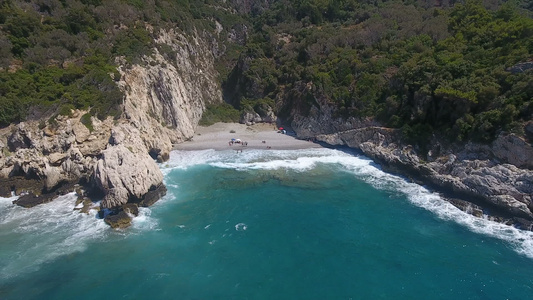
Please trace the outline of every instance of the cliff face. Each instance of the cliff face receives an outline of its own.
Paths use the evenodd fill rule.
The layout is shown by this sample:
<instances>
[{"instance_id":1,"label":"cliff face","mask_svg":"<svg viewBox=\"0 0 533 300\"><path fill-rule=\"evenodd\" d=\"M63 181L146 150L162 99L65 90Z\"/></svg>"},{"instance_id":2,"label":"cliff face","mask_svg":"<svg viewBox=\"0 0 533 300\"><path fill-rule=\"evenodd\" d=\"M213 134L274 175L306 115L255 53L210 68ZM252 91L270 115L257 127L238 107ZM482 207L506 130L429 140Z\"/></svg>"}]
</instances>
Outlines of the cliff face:
<instances>
[{"instance_id":1,"label":"cliff face","mask_svg":"<svg viewBox=\"0 0 533 300\"><path fill-rule=\"evenodd\" d=\"M167 160L173 143L181 142L191 137L207 103L220 102L222 98L214 67L214 58L209 48L211 42L208 37L197 34L187 37L173 31L161 31L156 45L165 45L172 55L163 56L156 48L153 56L143 58L143 65L127 66L123 63L119 69L121 76L119 85L125 94L122 117L116 120L109 118L102 121L92 117L90 123L82 111L73 111L71 117L59 116L52 121L30 121L11 126L0 130L0 178L3 182L2 196L6 196L13 190L18 194L25 191L30 193L29 202L25 204L26 198L19 200L21 205L28 206L49 201L67 185L81 183L103 193L102 208L115 208L128 202L133 202L147 205L154 201L145 197L163 193L162 184L163 177L154 159L161 161Z\"/></svg>"},{"instance_id":2,"label":"cliff face","mask_svg":"<svg viewBox=\"0 0 533 300\"><path fill-rule=\"evenodd\" d=\"M135 65L128 68L120 67L121 79L119 84L125 92L124 109L124 117L131 125L139 130L141 137L152 156L161 160L165 160L174 143L182 142L192 137L206 104L221 102L222 98L217 76L214 66L214 58L211 51L209 42L197 35L191 37L172 31L161 31L159 37L156 41L159 45L165 45L171 49L170 53L171 57L169 61L160 53L158 49L154 49L155 54L145 59L146 66Z\"/></svg>"}]
</instances>

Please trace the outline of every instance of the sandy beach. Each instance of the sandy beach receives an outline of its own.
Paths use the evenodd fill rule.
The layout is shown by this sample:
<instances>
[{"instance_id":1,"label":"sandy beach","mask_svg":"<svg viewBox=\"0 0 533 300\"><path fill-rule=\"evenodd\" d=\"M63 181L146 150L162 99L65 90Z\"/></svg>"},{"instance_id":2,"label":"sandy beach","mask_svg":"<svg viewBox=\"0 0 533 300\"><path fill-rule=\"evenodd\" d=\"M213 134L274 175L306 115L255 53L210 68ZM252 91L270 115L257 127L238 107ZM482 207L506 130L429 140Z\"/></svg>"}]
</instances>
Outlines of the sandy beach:
<instances>
[{"instance_id":1,"label":"sandy beach","mask_svg":"<svg viewBox=\"0 0 533 300\"><path fill-rule=\"evenodd\" d=\"M174 150L203 150L207 149L222 150L268 149L281 150L291 150L298 149L317 148L321 147L319 144L308 141L300 140L290 135L279 133L275 125L271 124L256 124L249 126L237 123L217 123L207 127L198 127L192 140L174 146ZM240 139L242 143L234 143L232 146L228 143L233 139ZM242 145L247 142L247 146Z\"/></svg>"}]
</instances>

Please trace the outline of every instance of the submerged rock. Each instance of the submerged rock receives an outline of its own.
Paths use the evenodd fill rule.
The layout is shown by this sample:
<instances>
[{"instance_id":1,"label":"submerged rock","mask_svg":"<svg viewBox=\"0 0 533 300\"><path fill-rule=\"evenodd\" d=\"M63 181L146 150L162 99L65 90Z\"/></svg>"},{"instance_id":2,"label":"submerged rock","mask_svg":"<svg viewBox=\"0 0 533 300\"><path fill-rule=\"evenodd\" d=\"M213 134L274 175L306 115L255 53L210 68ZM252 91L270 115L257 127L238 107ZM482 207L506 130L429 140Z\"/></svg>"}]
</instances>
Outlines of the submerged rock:
<instances>
[{"instance_id":1,"label":"submerged rock","mask_svg":"<svg viewBox=\"0 0 533 300\"><path fill-rule=\"evenodd\" d=\"M24 177L20 176L15 176L8 178L0 178L0 196L5 197L11 197L11 193L13 192L18 195L28 193L41 194L44 186L42 182L38 180L28 179Z\"/></svg>"},{"instance_id":2,"label":"submerged rock","mask_svg":"<svg viewBox=\"0 0 533 300\"><path fill-rule=\"evenodd\" d=\"M136 204L132 203L129 203L124 205L120 208L129 215L138 216L139 212L138 206Z\"/></svg>"},{"instance_id":3,"label":"submerged rock","mask_svg":"<svg viewBox=\"0 0 533 300\"><path fill-rule=\"evenodd\" d=\"M151 190L147 193L144 195L143 199L139 202L139 206L146 207L148 207L152 205L156 202L161 198L166 195L167 190L166 185L162 184L157 187Z\"/></svg>"},{"instance_id":4,"label":"submerged rock","mask_svg":"<svg viewBox=\"0 0 533 300\"><path fill-rule=\"evenodd\" d=\"M58 195L54 194L50 194L36 195L32 193L28 193L19 197L18 199L13 201L13 205L14 204L27 208L33 207L42 204L50 202L55 199Z\"/></svg>"},{"instance_id":5,"label":"submerged rock","mask_svg":"<svg viewBox=\"0 0 533 300\"><path fill-rule=\"evenodd\" d=\"M112 228L117 229L122 229L131 226L132 220L132 219L125 211L121 211L117 214L113 215L109 215L104 218L104 222L112 227Z\"/></svg>"}]
</instances>

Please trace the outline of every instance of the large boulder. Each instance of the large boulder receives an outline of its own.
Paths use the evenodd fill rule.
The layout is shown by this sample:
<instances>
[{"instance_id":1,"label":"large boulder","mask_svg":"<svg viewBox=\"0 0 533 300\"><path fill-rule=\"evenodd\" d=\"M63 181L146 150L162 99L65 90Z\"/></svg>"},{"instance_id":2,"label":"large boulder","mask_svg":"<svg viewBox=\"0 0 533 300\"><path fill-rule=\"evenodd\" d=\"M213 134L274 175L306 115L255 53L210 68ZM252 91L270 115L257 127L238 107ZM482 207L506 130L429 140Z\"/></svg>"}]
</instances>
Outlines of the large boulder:
<instances>
[{"instance_id":1,"label":"large boulder","mask_svg":"<svg viewBox=\"0 0 533 300\"><path fill-rule=\"evenodd\" d=\"M156 163L149 153L149 152L140 136L139 130L127 124L121 124L113 128L107 149L101 152L101 156L97 163L93 177L94 182L97 188L101 190L105 195L101 205L104 208L114 208L129 202L139 202L144 199L147 193L156 189L163 184L163 176Z\"/></svg>"},{"instance_id":2,"label":"large boulder","mask_svg":"<svg viewBox=\"0 0 533 300\"><path fill-rule=\"evenodd\" d=\"M249 106L245 108L241 114L240 119L240 123L243 124L252 124L257 123L262 121L262 119L258 113L254 111L252 107Z\"/></svg>"},{"instance_id":3,"label":"large boulder","mask_svg":"<svg viewBox=\"0 0 533 300\"><path fill-rule=\"evenodd\" d=\"M49 194L36 195L32 193L28 193L21 196L16 200L13 201L13 205L14 204L27 208L33 207L42 204L50 202L57 198L57 195L53 193Z\"/></svg>"},{"instance_id":4,"label":"large boulder","mask_svg":"<svg viewBox=\"0 0 533 300\"><path fill-rule=\"evenodd\" d=\"M514 165L518 167L525 168L533 169L533 147L523 139L513 133L508 135L501 135L494 141L492 146L492 150L495 156L499 159L503 161Z\"/></svg>"},{"instance_id":5,"label":"large boulder","mask_svg":"<svg viewBox=\"0 0 533 300\"><path fill-rule=\"evenodd\" d=\"M26 123L22 122L14 127L12 134L8 137L7 142L10 151L15 151L18 149L30 148L32 145L32 136L31 131L26 124Z\"/></svg>"},{"instance_id":6,"label":"large boulder","mask_svg":"<svg viewBox=\"0 0 533 300\"><path fill-rule=\"evenodd\" d=\"M131 200L142 199L148 191L152 190L161 185L163 180L163 176L157 165L148 153L139 152L135 153L124 145L120 145L112 146L102 152L102 157L97 163L94 175L94 181L98 187L105 195L101 205L105 208L113 208L125 204Z\"/></svg>"}]
</instances>

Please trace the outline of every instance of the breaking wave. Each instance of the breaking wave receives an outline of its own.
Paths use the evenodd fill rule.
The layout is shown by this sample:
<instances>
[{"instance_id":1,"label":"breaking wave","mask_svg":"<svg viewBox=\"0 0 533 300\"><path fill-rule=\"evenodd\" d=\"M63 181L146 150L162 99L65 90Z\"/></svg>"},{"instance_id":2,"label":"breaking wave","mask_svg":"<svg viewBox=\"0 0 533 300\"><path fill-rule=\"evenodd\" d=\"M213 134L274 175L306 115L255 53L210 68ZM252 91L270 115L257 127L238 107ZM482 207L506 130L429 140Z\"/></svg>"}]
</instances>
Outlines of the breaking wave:
<instances>
[{"instance_id":1,"label":"breaking wave","mask_svg":"<svg viewBox=\"0 0 533 300\"><path fill-rule=\"evenodd\" d=\"M0 259L0 279L14 278L20 274L35 271L42 264L63 255L84 251L89 242L105 238L110 229L102 220L96 217L96 211L92 210L87 214L74 210L77 197L74 192L60 197L51 202L37 206L30 209L20 207L11 203L18 197L0 198L0 237L3 249Z\"/></svg>"},{"instance_id":2,"label":"breaking wave","mask_svg":"<svg viewBox=\"0 0 533 300\"><path fill-rule=\"evenodd\" d=\"M409 182L403 178L384 172L369 159L352 153L332 149L316 148L317 149L294 150L251 150L240 153L232 151L216 151L212 150L196 151L172 151L169 162L161 166L165 175L175 169L185 169L199 165L209 165L214 167L241 170L272 170L285 169L297 172L304 172L312 169L319 165L337 165L342 171L350 173L377 189L403 194L412 204L430 211L440 219L453 221L465 227L474 232L503 240L510 244L516 251L533 259L533 232L522 230L486 219L475 217L462 211L443 199L438 193L432 192L417 184Z\"/></svg>"}]
</instances>

